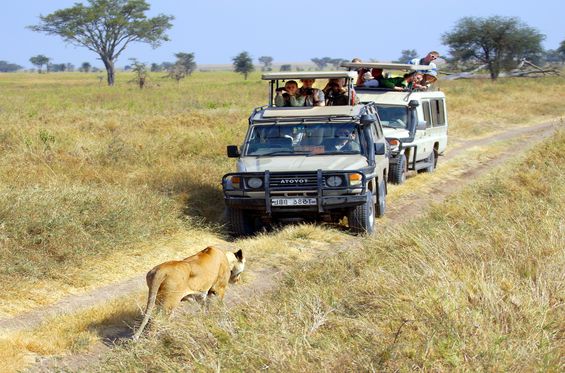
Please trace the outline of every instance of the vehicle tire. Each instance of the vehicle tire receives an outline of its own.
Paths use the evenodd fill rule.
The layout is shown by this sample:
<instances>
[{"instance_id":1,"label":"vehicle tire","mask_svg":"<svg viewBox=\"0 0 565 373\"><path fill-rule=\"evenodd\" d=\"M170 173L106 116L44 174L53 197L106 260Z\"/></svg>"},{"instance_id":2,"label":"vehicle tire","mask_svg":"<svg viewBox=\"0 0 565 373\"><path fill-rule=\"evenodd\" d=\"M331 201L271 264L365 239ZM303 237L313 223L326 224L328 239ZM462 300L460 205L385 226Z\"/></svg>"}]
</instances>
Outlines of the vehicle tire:
<instances>
[{"instance_id":1,"label":"vehicle tire","mask_svg":"<svg viewBox=\"0 0 565 373\"><path fill-rule=\"evenodd\" d=\"M225 211L227 227L230 234L234 236L247 236L252 235L256 232L255 219L247 212L245 210L228 207L227 206Z\"/></svg>"},{"instance_id":2,"label":"vehicle tire","mask_svg":"<svg viewBox=\"0 0 565 373\"><path fill-rule=\"evenodd\" d=\"M384 216L386 208L386 182L384 179L379 183L377 191L377 202L375 206L375 215L377 218L381 218Z\"/></svg>"},{"instance_id":3,"label":"vehicle tire","mask_svg":"<svg viewBox=\"0 0 565 373\"><path fill-rule=\"evenodd\" d=\"M434 171L436 167L437 163L437 159L436 150L434 149L430 154L426 160L427 163L430 163L430 166L418 170L419 173L430 173Z\"/></svg>"},{"instance_id":4,"label":"vehicle tire","mask_svg":"<svg viewBox=\"0 0 565 373\"><path fill-rule=\"evenodd\" d=\"M403 154L398 157L397 163L391 164L389 172L389 181L394 184L403 184L406 180L406 176L408 169L408 165L406 157L407 155Z\"/></svg>"},{"instance_id":5,"label":"vehicle tire","mask_svg":"<svg viewBox=\"0 0 565 373\"><path fill-rule=\"evenodd\" d=\"M349 211L348 216L348 220L350 231L357 233L365 233L370 234L374 232L374 225L375 221L374 206L372 199L372 193L368 190L366 197L366 202L362 205L357 206Z\"/></svg>"}]
</instances>

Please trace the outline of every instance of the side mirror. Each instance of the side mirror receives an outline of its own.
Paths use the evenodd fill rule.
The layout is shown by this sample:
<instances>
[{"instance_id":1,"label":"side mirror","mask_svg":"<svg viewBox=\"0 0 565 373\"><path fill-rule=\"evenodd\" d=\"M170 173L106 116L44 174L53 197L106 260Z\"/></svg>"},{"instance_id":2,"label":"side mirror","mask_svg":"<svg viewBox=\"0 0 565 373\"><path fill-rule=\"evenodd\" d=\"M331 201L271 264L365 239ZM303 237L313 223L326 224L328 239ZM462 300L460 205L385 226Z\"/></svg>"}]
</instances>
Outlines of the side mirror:
<instances>
[{"instance_id":1,"label":"side mirror","mask_svg":"<svg viewBox=\"0 0 565 373\"><path fill-rule=\"evenodd\" d=\"M230 158L236 158L240 156L240 152L239 151L238 146L234 145L228 145L227 148L227 156Z\"/></svg>"},{"instance_id":2,"label":"side mirror","mask_svg":"<svg viewBox=\"0 0 565 373\"><path fill-rule=\"evenodd\" d=\"M415 108L419 106L419 101L417 100L410 100L408 104L409 107L411 108Z\"/></svg>"},{"instance_id":3,"label":"side mirror","mask_svg":"<svg viewBox=\"0 0 565 373\"><path fill-rule=\"evenodd\" d=\"M376 115L372 114L363 114L360 118L360 123L364 126L369 125L375 122L377 119Z\"/></svg>"},{"instance_id":4,"label":"side mirror","mask_svg":"<svg viewBox=\"0 0 565 373\"><path fill-rule=\"evenodd\" d=\"M385 155L386 153L386 144L382 142L378 143L376 143L374 144L375 150L375 155Z\"/></svg>"},{"instance_id":5,"label":"side mirror","mask_svg":"<svg viewBox=\"0 0 565 373\"><path fill-rule=\"evenodd\" d=\"M416 130L426 130L427 126L427 122L425 121L419 121L416 127Z\"/></svg>"}]
</instances>

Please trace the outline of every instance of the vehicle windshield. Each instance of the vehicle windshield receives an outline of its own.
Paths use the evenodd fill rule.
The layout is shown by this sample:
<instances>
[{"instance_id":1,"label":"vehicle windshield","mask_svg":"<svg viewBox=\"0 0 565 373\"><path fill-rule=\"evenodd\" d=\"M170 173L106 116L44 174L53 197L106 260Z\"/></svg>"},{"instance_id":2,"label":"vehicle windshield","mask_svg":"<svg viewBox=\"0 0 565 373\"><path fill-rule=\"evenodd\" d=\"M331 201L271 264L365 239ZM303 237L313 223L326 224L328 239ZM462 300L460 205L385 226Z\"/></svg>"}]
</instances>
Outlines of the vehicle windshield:
<instances>
[{"instance_id":1,"label":"vehicle windshield","mask_svg":"<svg viewBox=\"0 0 565 373\"><path fill-rule=\"evenodd\" d=\"M406 129L408 121L408 108L403 106L397 106L377 105L377 109L380 120L383 127L396 128Z\"/></svg>"},{"instance_id":2,"label":"vehicle windshield","mask_svg":"<svg viewBox=\"0 0 565 373\"><path fill-rule=\"evenodd\" d=\"M266 125L256 125L252 127L246 145L245 156L294 155L309 155L348 154L359 154L361 150L357 125L353 123L322 123L302 124Z\"/></svg>"}]
</instances>

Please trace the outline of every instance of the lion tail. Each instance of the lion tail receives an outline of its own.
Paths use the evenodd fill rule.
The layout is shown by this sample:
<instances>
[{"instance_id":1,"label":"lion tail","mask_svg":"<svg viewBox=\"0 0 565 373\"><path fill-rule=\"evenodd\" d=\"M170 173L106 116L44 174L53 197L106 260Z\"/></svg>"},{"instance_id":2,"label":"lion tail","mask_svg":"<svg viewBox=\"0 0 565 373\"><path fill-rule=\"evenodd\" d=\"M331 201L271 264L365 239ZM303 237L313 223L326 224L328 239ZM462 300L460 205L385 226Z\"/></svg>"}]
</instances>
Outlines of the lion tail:
<instances>
[{"instance_id":1,"label":"lion tail","mask_svg":"<svg viewBox=\"0 0 565 373\"><path fill-rule=\"evenodd\" d=\"M155 307L157 294L160 287L166 275L155 268L148 272L146 277L147 283L149 290L147 303L145 312L143 320L139 328L135 333L133 337L134 340L138 340L149 320L153 309Z\"/></svg>"}]
</instances>

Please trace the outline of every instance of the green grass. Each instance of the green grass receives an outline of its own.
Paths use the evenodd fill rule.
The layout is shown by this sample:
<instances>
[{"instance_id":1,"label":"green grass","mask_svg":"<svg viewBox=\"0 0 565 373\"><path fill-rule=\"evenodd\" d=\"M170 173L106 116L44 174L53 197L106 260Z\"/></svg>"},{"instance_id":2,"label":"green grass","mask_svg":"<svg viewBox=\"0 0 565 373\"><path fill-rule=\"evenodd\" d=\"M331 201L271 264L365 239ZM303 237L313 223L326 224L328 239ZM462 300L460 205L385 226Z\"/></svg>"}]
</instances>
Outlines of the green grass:
<instances>
[{"instance_id":1,"label":"green grass","mask_svg":"<svg viewBox=\"0 0 565 373\"><path fill-rule=\"evenodd\" d=\"M365 239L363 250L351 250L298 266L288 274L275 292L229 310L217 304L207 313L191 314L170 322L161 321L149 338L117 348L99 365L91 367L89 371L254 371L265 370L297 372L312 371L543 371L556 372L562 370L565 287L565 233L563 226L565 183L565 134L562 130L555 138L505 169L497 170L440 205L434 206L429 214L400 228Z\"/></svg>"}]
</instances>

